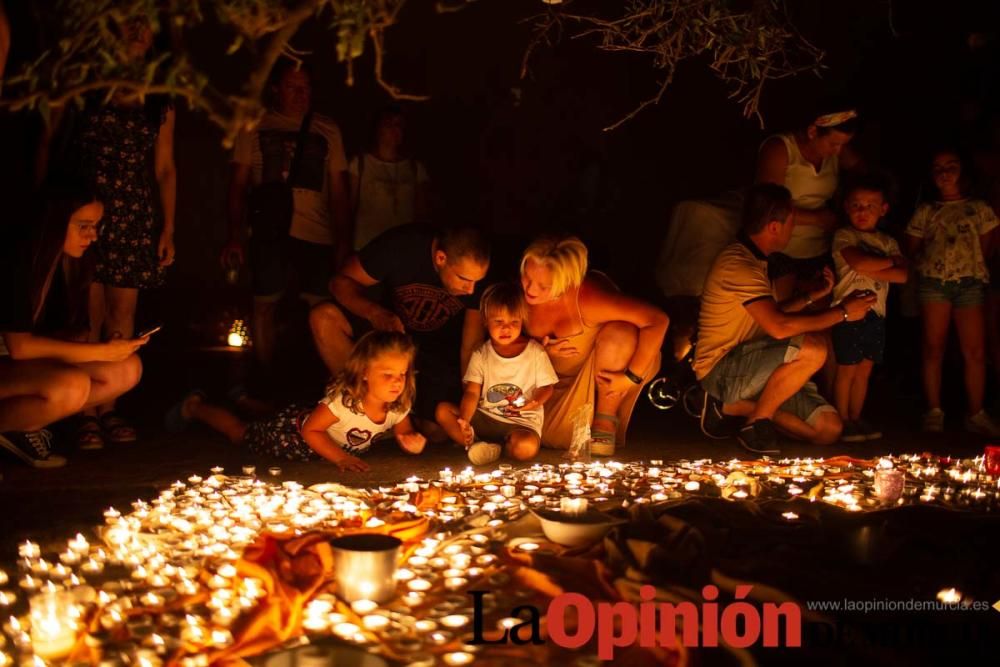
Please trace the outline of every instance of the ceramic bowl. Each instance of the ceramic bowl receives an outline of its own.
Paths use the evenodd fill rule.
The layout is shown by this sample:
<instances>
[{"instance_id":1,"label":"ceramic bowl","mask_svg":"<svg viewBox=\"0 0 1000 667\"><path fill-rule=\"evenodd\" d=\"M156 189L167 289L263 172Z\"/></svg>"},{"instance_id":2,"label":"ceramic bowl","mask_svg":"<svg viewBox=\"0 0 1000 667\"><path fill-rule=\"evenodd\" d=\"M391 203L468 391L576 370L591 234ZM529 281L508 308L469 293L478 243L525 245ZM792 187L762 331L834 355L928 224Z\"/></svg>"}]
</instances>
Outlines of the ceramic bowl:
<instances>
[{"instance_id":1,"label":"ceramic bowl","mask_svg":"<svg viewBox=\"0 0 1000 667\"><path fill-rule=\"evenodd\" d=\"M552 542L569 547L577 547L589 545L603 538L606 533L615 526L626 522L591 508L581 514L575 515L568 515L556 510L536 509L532 511L539 520L546 538Z\"/></svg>"}]
</instances>

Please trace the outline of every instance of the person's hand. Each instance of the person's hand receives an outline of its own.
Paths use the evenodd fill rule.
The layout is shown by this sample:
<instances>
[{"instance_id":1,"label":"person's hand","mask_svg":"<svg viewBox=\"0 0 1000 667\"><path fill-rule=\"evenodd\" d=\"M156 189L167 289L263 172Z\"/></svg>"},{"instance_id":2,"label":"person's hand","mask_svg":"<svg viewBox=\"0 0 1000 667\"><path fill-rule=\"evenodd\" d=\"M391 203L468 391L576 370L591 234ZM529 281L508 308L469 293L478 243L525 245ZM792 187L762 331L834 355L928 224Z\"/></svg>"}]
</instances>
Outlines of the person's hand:
<instances>
[{"instance_id":1,"label":"person's hand","mask_svg":"<svg viewBox=\"0 0 1000 667\"><path fill-rule=\"evenodd\" d=\"M474 443L475 435L474 431L469 422L462 418L458 418L457 422L461 430L463 438L463 444L467 447Z\"/></svg>"},{"instance_id":2,"label":"person's hand","mask_svg":"<svg viewBox=\"0 0 1000 667\"><path fill-rule=\"evenodd\" d=\"M561 357L568 357L575 356L578 352L577 348L571 344L567 338L552 338L545 336L542 341L542 345L550 356Z\"/></svg>"},{"instance_id":3,"label":"person's hand","mask_svg":"<svg viewBox=\"0 0 1000 667\"><path fill-rule=\"evenodd\" d=\"M386 309L381 309L373 314L369 320L375 330L380 331L392 331L401 333L405 333L405 328L399 317Z\"/></svg>"},{"instance_id":4,"label":"person's hand","mask_svg":"<svg viewBox=\"0 0 1000 667\"><path fill-rule=\"evenodd\" d=\"M173 264L175 259L175 248L172 230L165 230L161 232L157 248L157 255L160 266L169 266Z\"/></svg>"},{"instance_id":5,"label":"person's hand","mask_svg":"<svg viewBox=\"0 0 1000 667\"><path fill-rule=\"evenodd\" d=\"M613 396L624 395L630 388L637 386L621 371L617 372L611 371L600 371L597 375L597 382L603 392L608 396Z\"/></svg>"},{"instance_id":6,"label":"person's hand","mask_svg":"<svg viewBox=\"0 0 1000 667\"><path fill-rule=\"evenodd\" d=\"M876 295L873 293L864 293L856 291L842 301L840 305L845 311L847 315L847 321L857 321L863 319L874 305L876 301Z\"/></svg>"},{"instance_id":7,"label":"person's hand","mask_svg":"<svg viewBox=\"0 0 1000 667\"><path fill-rule=\"evenodd\" d=\"M370 466L359 458L345 453L345 454L332 462L342 471L349 472L366 472L370 470Z\"/></svg>"},{"instance_id":8,"label":"person's hand","mask_svg":"<svg viewBox=\"0 0 1000 667\"><path fill-rule=\"evenodd\" d=\"M541 407L541 403L536 400L530 400L522 405L517 407L516 409L518 413L523 412L528 412L532 411L537 410Z\"/></svg>"},{"instance_id":9,"label":"person's hand","mask_svg":"<svg viewBox=\"0 0 1000 667\"><path fill-rule=\"evenodd\" d=\"M239 267L245 262L243 245L238 238L232 238L224 245L220 257L220 262L223 268L228 268L233 265Z\"/></svg>"},{"instance_id":10,"label":"person's hand","mask_svg":"<svg viewBox=\"0 0 1000 667\"><path fill-rule=\"evenodd\" d=\"M396 438L400 445L407 453L414 454L420 454L426 445L426 440L425 436L417 432L398 434Z\"/></svg>"},{"instance_id":11,"label":"person's hand","mask_svg":"<svg viewBox=\"0 0 1000 667\"><path fill-rule=\"evenodd\" d=\"M119 338L103 343L96 344L101 347L100 361L118 362L126 359L133 355L137 350L149 341L149 336L140 338L126 339Z\"/></svg>"},{"instance_id":12,"label":"person's hand","mask_svg":"<svg viewBox=\"0 0 1000 667\"><path fill-rule=\"evenodd\" d=\"M831 293L833 289L835 281L834 273L830 267L825 267L818 278L819 282L819 287L809 294L809 299L815 302L819 300Z\"/></svg>"}]
</instances>

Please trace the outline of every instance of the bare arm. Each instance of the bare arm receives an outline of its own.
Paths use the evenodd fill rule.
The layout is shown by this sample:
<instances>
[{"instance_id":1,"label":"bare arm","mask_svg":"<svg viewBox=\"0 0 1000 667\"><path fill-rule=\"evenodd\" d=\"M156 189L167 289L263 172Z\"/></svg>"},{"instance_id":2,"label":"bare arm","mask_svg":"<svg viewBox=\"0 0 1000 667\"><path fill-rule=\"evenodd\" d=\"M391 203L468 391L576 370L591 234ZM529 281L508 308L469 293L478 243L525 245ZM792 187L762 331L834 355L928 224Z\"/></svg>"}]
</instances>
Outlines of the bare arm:
<instances>
[{"instance_id":1,"label":"bare arm","mask_svg":"<svg viewBox=\"0 0 1000 667\"><path fill-rule=\"evenodd\" d=\"M580 310L584 320L595 326L614 321L626 322L635 325L638 329L638 339L636 349L626 368L637 374L644 374L658 354L669 325L669 318L662 310L641 300L630 297L616 291L610 291L601 287L595 280L587 279L581 287L579 297Z\"/></svg>"},{"instance_id":2,"label":"bare arm","mask_svg":"<svg viewBox=\"0 0 1000 667\"><path fill-rule=\"evenodd\" d=\"M334 256L335 266L339 267L350 252L352 247L351 206L347 172L329 170L329 206L331 217L334 248Z\"/></svg>"},{"instance_id":3,"label":"bare arm","mask_svg":"<svg viewBox=\"0 0 1000 667\"><path fill-rule=\"evenodd\" d=\"M466 310L463 324L461 348L460 353L460 363L461 373L463 378L467 369L469 361L473 352L480 346L485 339L485 331L479 310Z\"/></svg>"},{"instance_id":4,"label":"bare arm","mask_svg":"<svg viewBox=\"0 0 1000 667\"><path fill-rule=\"evenodd\" d=\"M327 431L328 428L339 421L326 405L318 404L303 424L301 430L301 435L309 447L320 456L336 465L342 470L355 471L367 471L370 467L359 459L346 452L332 439Z\"/></svg>"},{"instance_id":5,"label":"bare arm","mask_svg":"<svg viewBox=\"0 0 1000 667\"><path fill-rule=\"evenodd\" d=\"M482 383L467 382L464 386L463 396L460 402L459 411L459 417L469 423L477 410L482 390Z\"/></svg>"},{"instance_id":6,"label":"bare arm","mask_svg":"<svg viewBox=\"0 0 1000 667\"><path fill-rule=\"evenodd\" d=\"M359 255L353 253L346 260L338 273L331 279L330 288L332 294L337 301L350 312L371 322L381 316L392 315L382 306L364 296L364 288L379 284L376 280L367 274L361 265ZM398 330L403 331L401 322Z\"/></svg>"},{"instance_id":7,"label":"bare arm","mask_svg":"<svg viewBox=\"0 0 1000 667\"><path fill-rule=\"evenodd\" d=\"M422 452L426 443L426 438L421 434L416 431L409 416L407 416L393 427L394 435L401 448L408 454L416 455Z\"/></svg>"},{"instance_id":8,"label":"bare arm","mask_svg":"<svg viewBox=\"0 0 1000 667\"><path fill-rule=\"evenodd\" d=\"M885 257L867 253L856 246L850 246L841 250L841 254L850 267L860 274L873 279L896 283L903 283L907 281L908 271L904 257Z\"/></svg>"},{"instance_id":9,"label":"bare arm","mask_svg":"<svg viewBox=\"0 0 1000 667\"><path fill-rule=\"evenodd\" d=\"M103 343L73 342L26 333L8 333L2 334L11 358L16 361L22 361L46 358L59 360L69 363L82 363L100 361L120 361L129 357L148 341L148 337L128 340L117 339Z\"/></svg>"},{"instance_id":10,"label":"bare arm","mask_svg":"<svg viewBox=\"0 0 1000 667\"><path fill-rule=\"evenodd\" d=\"M161 265L173 264L175 252L174 242L176 199L176 169L173 150L173 142L175 119L175 112L172 108L167 111L165 119L160 128L156 143L154 160L155 174L158 183L163 217L163 227L158 244L158 255Z\"/></svg>"},{"instance_id":11,"label":"bare arm","mask_svg":"<svg viewBox=\"0 0 1000 667\"><path fill-rule=\"evenodd\" d=\"M800 334L821 331L841 322L845 321L855 321L863 318L875 301L874 294L862 297L852 296L847 298L838 306L813 314L784 313L771 298L757 300L743 306L759 326L771 337L780 340L789 338Z\"/></svg>"}]
</instances>

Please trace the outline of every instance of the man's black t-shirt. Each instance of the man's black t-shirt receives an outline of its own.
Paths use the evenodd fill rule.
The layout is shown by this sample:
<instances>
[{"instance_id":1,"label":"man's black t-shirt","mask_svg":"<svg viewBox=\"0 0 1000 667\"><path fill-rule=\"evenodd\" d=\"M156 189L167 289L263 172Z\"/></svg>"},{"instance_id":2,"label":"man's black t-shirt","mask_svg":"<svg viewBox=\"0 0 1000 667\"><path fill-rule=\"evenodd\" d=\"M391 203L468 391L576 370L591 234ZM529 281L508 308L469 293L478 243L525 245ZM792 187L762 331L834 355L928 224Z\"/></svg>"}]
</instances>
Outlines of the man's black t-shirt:
<instances>
[{"instance_id":1,"label":"man's black t-shirt","mask_svg":"<svg viewBox=\"0 0 1000 667\"><path fill-rule=\"evenodd\" d=\"M422 225L405 225L388 230L374 239L359 252L360 263L365 272L383 286L387 307L400 318L406 330L416 342L421 357L429 356L449 366L459 366L462 331L466 310L478 310L482 281L478 283L474 294L457 296L449 293L442 284L433 263L432 255L433 229Z\"/></svg>"}]
</instances>

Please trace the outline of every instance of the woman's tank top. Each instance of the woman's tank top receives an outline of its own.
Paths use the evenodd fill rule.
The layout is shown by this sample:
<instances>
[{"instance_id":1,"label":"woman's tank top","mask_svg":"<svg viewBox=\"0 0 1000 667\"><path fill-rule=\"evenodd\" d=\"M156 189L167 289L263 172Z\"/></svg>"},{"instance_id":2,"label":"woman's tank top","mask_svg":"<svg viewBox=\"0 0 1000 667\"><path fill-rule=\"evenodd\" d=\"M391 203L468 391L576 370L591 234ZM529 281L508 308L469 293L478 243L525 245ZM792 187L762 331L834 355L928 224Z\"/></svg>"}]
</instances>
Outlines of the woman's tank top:
<instances>
[{"instance_id":1,"label":"woman's tank top","mask_svg":"<svg viewBox=\"0 0 1000 667\"><path fill-rule=\"evenodd\" d=\"M814 165L803 157L792 133L775 135L767 140L778 138L784 143L788 156L784 185L791 191L793 204L797 207L810 210L822 208L832 197L837 188L839 175L839 161L836 155L825 158L818 172ZM831 234L817 226L796 226L793 230L792 237L784 253L793 258L810 258L829 253Z\"/></svg>"}]
</instances>

